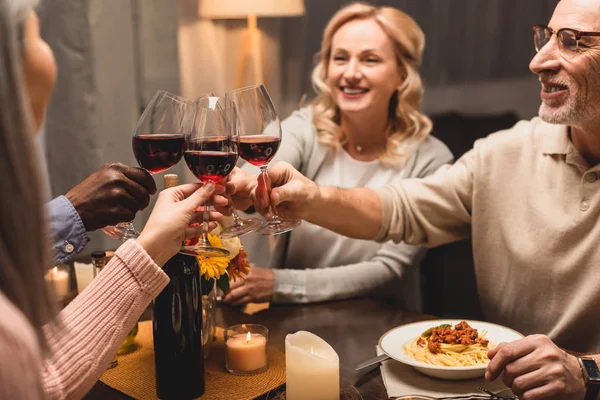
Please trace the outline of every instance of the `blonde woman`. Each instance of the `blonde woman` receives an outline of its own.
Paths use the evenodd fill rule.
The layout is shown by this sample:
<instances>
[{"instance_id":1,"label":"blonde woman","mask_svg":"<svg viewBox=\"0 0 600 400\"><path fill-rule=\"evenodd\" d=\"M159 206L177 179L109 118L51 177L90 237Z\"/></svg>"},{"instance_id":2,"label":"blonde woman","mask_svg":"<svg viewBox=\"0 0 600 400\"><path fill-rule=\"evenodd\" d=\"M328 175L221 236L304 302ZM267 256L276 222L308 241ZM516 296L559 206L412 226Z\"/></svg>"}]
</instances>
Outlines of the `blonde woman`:
<instances>
[{"instance_id":1,"label":"blonde woman","mask_svg":"<svg viewBox=\"0 0 600 400\"><path fill-rule=\"evenodd\" d=\"M58 315L54 315L52 296L43 276L52 265L44 201L44 192L34 144L34 133L39 130L56 78L56 65L51 48L40 38L38 20L34 10L37 0L0 0L0 153L0 194L0 399L81 399L98 379L114 357L119 346L154 296L160 293L170 280L160 267L180 249L182 239L199 235L200 229L188 226L201 218L195 210L214 193L214 187L191 184L165 190L160 194L150 218L140 236L123 244L101 274Z\"/></svg>"},{"instance_id":2,"label":"blonde woman","mask_svg":"<svg viewBox=\"0 0 600 400\"><path fill-rule=\"evenodd\" d=\"M412 18L395 8L356 3L343 8L334 15L325 29L317 64L312 73L313 84L318 95L310 107L298 110L283 122L283 140L275 159L289 162L304 175L320 185L346 188L363 187L380 187L403 179L430 175L440 166L452 161L452 155L443 143L430 136L431 122L420 110L424 89L418 72L425 43L423 32ZM257 265L243 282L235 282L224 300L234 304L261 301L304 303L369 295L379 295L394 299L407 309L420 310L420 298L417 266L424 253L424 248L402 244L383 244L347 238L312 224L305 222L286 236L278 239L277 246L270 260L258 260L268 249L265 237L245 239L249 255ZM243 171L236 170L232 182L248 180L243 185L254 185Z\"/></svg>"}]
</instances>

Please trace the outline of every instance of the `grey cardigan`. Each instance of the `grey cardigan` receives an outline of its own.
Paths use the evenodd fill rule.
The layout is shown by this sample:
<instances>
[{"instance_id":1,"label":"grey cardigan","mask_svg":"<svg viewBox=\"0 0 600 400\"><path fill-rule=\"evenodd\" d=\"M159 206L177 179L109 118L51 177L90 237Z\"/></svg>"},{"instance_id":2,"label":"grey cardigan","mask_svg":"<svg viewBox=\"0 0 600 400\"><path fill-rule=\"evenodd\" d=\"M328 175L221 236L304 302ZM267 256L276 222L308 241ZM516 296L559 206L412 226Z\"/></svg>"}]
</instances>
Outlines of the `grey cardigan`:
<instances>
[{"instance_id":1,"label":"grey cardigan","mask_svg":"<svg viewBox=\"0 0 600 400\"><path fill-rule=\"evenodd\" d=\"M397 244L391 242L383 243L374 258L368 261L319 269L285 269L285 260L289 234L273 237L250 235L243 236L242 240L252 263L262 267L274 269L275 283L273 302L280 303L304 303L371 295L378 295L395 300L400 305L410 310L421 311L418 265L425 252L424 248L401 243ZM328 148L318 143L317 132L312 120L312 109L308 107L296 111L282 123L283 135L281 145L272 163L279 161L287 161L308 178L314 179L327 156ZM429 136L419 145L403 168L399 168L397 178L393 179L389 184L405 178L422 177L433 174L441 165L453 162L452 154L444 144L436 138ZM328 251L318 246L318 239L306 246L306 251ZM246 163L242 168L256 175L259 169ZM354 245L361 246L361 241L357 239Z\"/></svg>"}]
</instances>

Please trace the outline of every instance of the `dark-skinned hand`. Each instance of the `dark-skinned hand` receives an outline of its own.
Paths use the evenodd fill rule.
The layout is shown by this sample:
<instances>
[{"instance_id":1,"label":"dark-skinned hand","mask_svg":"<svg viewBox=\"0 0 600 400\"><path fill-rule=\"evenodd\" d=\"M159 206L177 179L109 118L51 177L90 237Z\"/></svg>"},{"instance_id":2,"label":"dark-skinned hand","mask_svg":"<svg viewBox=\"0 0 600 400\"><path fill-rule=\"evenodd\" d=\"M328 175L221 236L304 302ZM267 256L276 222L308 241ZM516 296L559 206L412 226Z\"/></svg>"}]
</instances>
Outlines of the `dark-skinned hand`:
<instances>
[{"instance_id":1,"label":"dark-skinned hand","mask_svg":"<svg viewBox=\"0 0 600 400\"><path fill-rule=\"evenodd\" d=\"M87 231L91 231L119 223L133 220L137 211L147 207L150 200L150 195L156 193L156 185L151 175L143 169L118 163L106 163L102 167L73 188L65 195L77 211Z\"/></svg>"}]
</instances>

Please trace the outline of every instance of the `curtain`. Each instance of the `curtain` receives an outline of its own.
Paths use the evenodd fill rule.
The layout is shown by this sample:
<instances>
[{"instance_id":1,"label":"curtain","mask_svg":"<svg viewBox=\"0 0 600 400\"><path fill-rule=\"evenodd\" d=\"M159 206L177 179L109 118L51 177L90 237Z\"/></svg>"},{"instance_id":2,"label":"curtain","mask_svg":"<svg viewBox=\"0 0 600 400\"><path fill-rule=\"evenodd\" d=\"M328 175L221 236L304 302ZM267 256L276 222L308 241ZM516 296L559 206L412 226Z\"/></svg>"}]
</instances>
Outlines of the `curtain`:
<instances>
[{"instance_id":1,"label":"curtain","mask_svg":"<svg viewBox=\"0 0 600 400\"><path fill-rule=\"evenodd\" d=\"M131 149L131 138L142 109L158 88L179 93L179 79L177 37L178 28L177 9L170 0L86 0L82 1L60 0L45 0L39 10L41 34L53 49L58 66L58 79L47 111L44 143L52 196L64 194L107 162L115 161L130 165L137 165ZM119 243L100 232L91 232L92 241L85 249L85 255L94 250L115 249ZM150 208L137 214L134 224L140 230L149 216ZM157 187L162 187L162 176L156 176Z\"/></svg>"},{"instance_id":2,"label":"curtain","mask_svg":"<svg viewBox=\"0 0 600 400\"><path fill-rule=\"evenodd\" d=\"M531 27L535 24L548 22L557 0L537 0L370 0L372 4L393 6L412 16L425 32L426 46L421 71L426 87L425 104L431 104L430 108L437 111L449 106L428 95L429 88L434 96L445 96L448 89L450 97L456 98L465 87L470 95L494 97L497 90L504 91L497 95L503 99L508 96L509 88L531 90L537 85L527 66L534 53ZM322 33L330 17L340 8L347 4L347 0L305 0L305 15L300 18L291 18L284 24L281 36L284 79L282 85L285 112L290 113L304 96L310 98L314 96L310 80L310 73L313 66L313 55L319 50ZM524 114L530 113L536 105L528 104L523 106ZM511 105L508 99L497 106L501 109ZM463 99L462 104L470 104L470 99ZM539 105L539 97L530 98ZM493 106L486 111L494 112ZM479 112L487 112L480 108Z\"/></svg>"}]
</instances>

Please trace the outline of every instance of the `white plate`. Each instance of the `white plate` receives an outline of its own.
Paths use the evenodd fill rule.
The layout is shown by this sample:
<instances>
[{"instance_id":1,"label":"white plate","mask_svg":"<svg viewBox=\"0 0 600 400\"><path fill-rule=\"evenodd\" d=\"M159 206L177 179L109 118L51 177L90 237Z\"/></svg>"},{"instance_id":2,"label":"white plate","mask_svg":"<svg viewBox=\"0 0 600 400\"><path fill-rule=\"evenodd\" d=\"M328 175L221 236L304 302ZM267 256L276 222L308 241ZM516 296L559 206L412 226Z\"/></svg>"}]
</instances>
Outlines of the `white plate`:
<instances>
[{"instance_id":1,"label":"white plate","mask_svg":"<svg viewBox=\"0 0 600 400\"><path fill-rule=\"evenodd\" d=\"M413 323L397 327L387 332L380 338L379 345L384 352L393 359L413 367L425 374L436 378L457 380L478 378L484 375L487 364L482 364L474 366L460 367L456 367L432 365L417 361L411 358L404 353L403 346L428 329L443 324L450 324L453 326L462 321L461 319L453 320L431 320ZM523 335L516 331L500 325L479 321L465 320L472 327L478 330L480 334L482 330L487 330L486 338L496 345L502 342L510 342L523 338Z\"/></svg>"}]
</instances>

